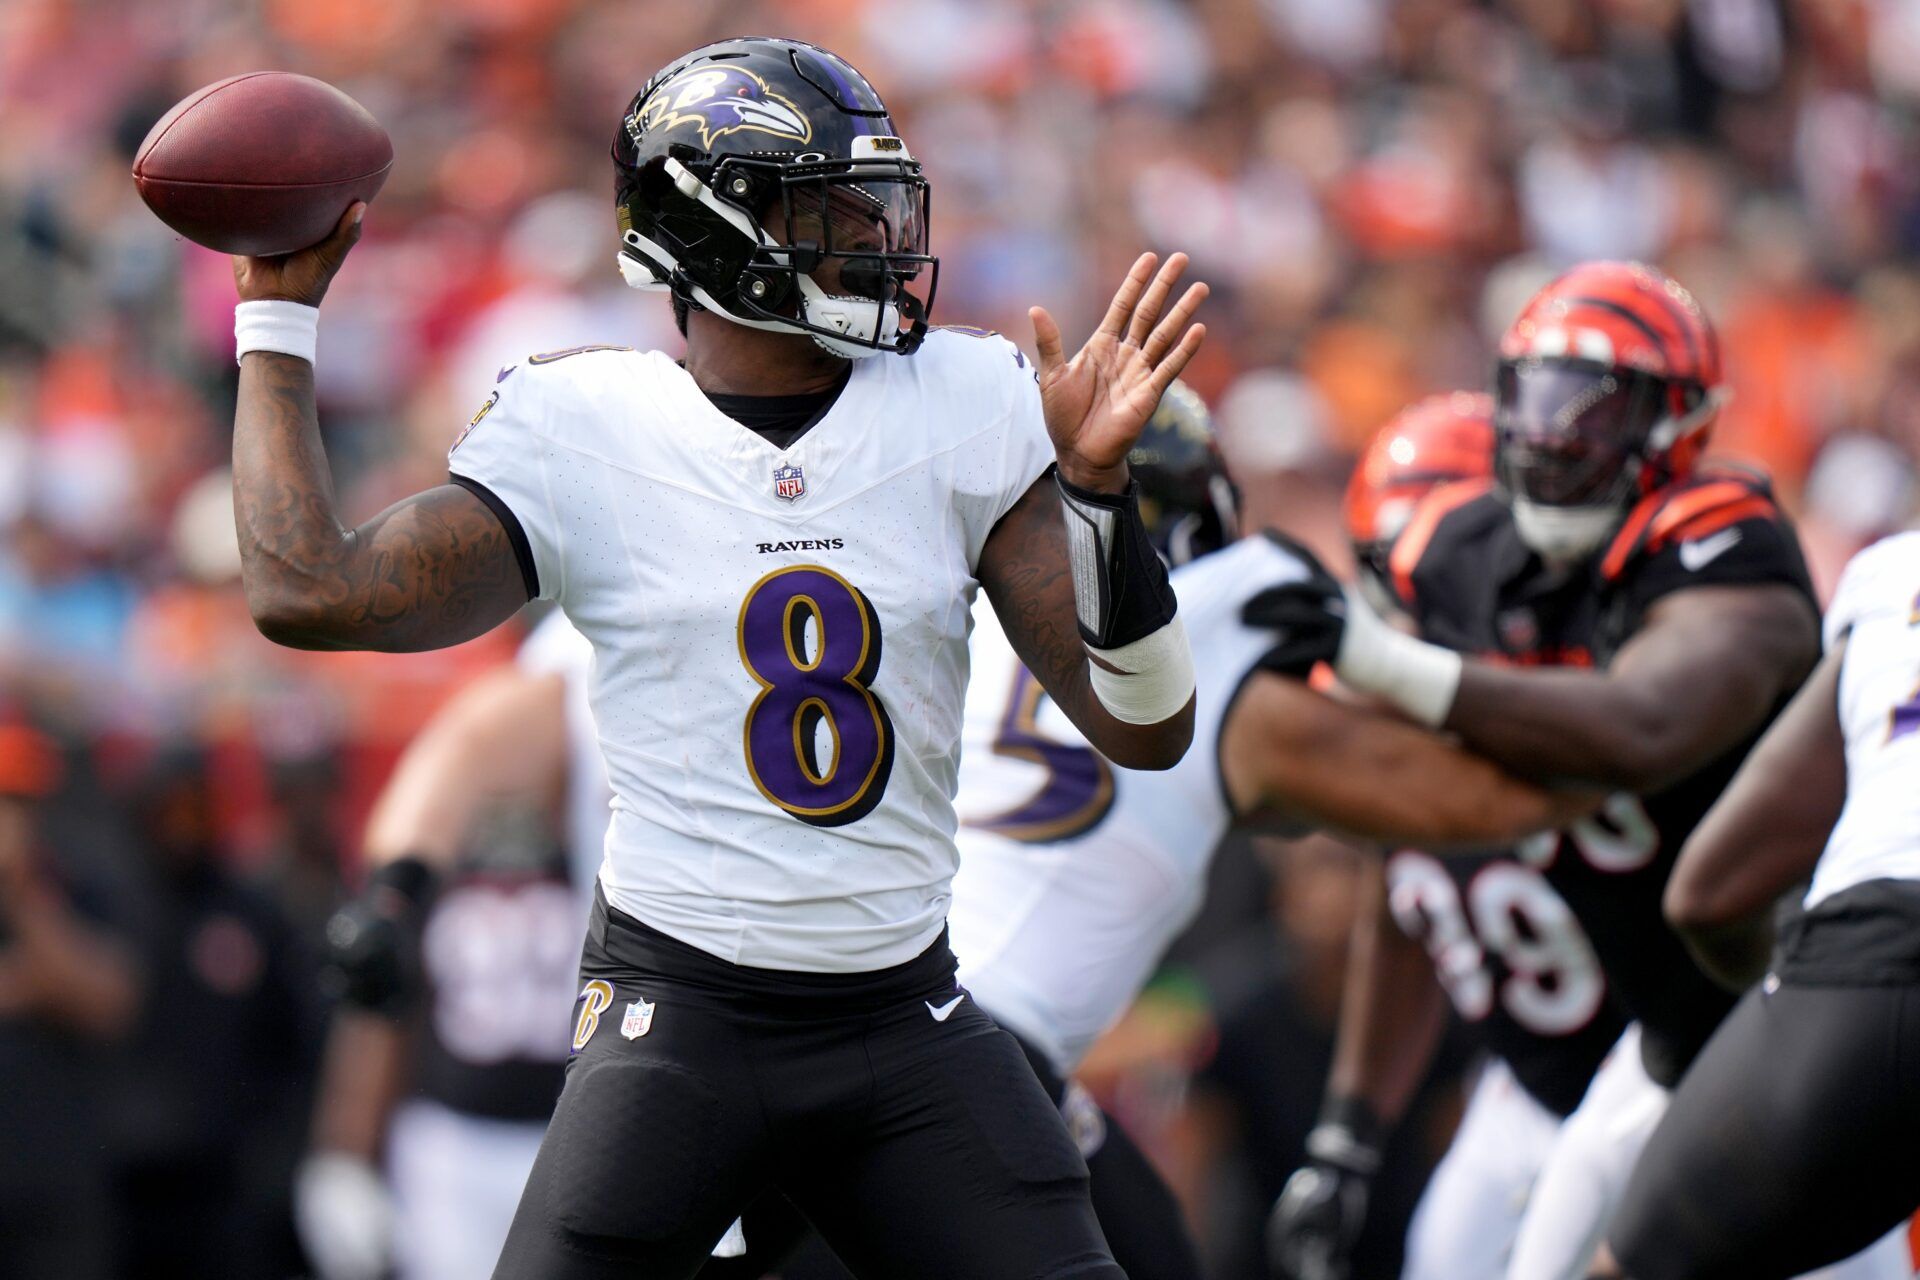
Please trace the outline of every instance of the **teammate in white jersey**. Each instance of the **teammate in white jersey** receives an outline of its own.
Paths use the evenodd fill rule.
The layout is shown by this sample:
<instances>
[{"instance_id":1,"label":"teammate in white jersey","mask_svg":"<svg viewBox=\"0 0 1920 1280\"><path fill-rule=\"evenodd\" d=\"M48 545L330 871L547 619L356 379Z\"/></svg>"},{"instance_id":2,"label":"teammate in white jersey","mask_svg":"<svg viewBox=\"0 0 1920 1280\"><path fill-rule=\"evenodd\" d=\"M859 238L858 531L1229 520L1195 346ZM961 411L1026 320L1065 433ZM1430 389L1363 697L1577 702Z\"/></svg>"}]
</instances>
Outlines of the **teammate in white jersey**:
<instances>
[{"instance_id":1,"label":"teammate in white jersey","mask_svg":"<svg viewBox=\"0 0 1920 1280\"><path fill-rule=\"evenodd\" d=\"M1127 765L1170 768L1192 739L1193 666L1171 592L1140 519L1125 457L1163 391L1201 344L1199 284L1174 297L1185 256L1139 258L1093 336L1070 361L1048 313L1032 309L1039 369L1001 338L927 329L938 261L927 252L928 184L871 85L839 57L796 41L752 37L700 48L655 75L629 105L613 144L621 266L631 283L669 291L688 336L685 362L617 348L551 353L506 370L450 456L452 480L349 530L338 521L313 406L316 307L359 232L358 204L324 244L280 259L237 259L235 493L246 593L262 632L292 646L407 650L454 644L500 623L531 598L555 599L596 650L593 704L616 801L587 948L568 1081L495 1273L505 1277L690 1276L744 1205L770 1186L787 1191L858 1274L870 1276L1117 1276L1087 1199L1085 1166L1012 1041L969 1003L937 1019L956 989L944 934L969 606L983 585L1025 659L1093 743Z\"/></svg>"},{"instance_id":2,"label":"teammate in white jersey","mask_svg":"<svg viewBox=\"0 0 1920 1280\"><path fill-rule=\"evenodd\" d=\"M1668 889L1667 911L1707 964L1732 982L1754 977L1752 940L1765 935L1773 900L1813 873L1800 913L1783 926L1767 976L1722 1024L1683 1080L1638 1166L1608 1237L1631 1280L1734 1276L1755 1280L1790 1275L1847 1256L1905 1221L1920 1198L1920 798L1920 532L1891 536L1854 557L1825 618L1826 657L1687 843Z\"/></svg>"}]
</instances>

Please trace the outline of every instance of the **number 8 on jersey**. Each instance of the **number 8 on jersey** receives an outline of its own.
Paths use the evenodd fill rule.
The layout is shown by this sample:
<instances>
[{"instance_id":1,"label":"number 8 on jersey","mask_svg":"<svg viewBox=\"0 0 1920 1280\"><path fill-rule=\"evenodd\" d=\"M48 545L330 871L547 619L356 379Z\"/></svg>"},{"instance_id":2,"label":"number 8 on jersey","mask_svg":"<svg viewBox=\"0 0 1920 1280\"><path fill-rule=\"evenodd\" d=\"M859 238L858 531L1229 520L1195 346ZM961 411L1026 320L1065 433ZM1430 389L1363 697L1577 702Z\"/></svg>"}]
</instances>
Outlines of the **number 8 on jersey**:
<instances>
[{"instance_id":1,"label":"number 8 on jersey","mask_svg":"<svg viewBox=\"0 0 1920 1280\"><path fill-rule=\"evenodd\" d=\"M752 586L742 603L737 630L741 661L762 689L747 711L742 734L747 769L760 793L779 808L812 826L831 827L852 823L873 810L885 793L894 755L894 731L886 709L870 689L882 659L882 637L876 612L865 596L842 576L821 566L799 565L773 570ZM823 726L831 746L823 762L819 736Z\"/></svg>"}]
</instances>

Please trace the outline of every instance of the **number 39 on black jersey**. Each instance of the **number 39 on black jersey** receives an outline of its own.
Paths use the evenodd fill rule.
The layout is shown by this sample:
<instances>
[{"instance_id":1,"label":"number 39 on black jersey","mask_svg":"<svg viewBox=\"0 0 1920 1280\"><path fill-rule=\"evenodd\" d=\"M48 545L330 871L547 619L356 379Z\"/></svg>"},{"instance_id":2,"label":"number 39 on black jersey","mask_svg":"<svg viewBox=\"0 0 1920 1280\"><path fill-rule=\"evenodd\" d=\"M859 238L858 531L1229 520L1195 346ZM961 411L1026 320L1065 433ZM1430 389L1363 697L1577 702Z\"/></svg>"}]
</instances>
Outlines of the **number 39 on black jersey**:
<instances>
[{"instance_id":1,"label":"number 39 on black jersey","mask_svg":"<svg viewBox=\"0 0 1920 1280\"><path fill-rule=\"evenodd\" d=\"M1595 562L1570 573L1549 569L1522 544L1507 506L1484 487L1452 486L1435 491L1417 509L1391 554L1394 582L1425 638L1490 660L1521 664L1606 666L1642 627L1653 606L1670 594L1699 587L1784 586L1803 594L1813 610L1812 591L1794 532L1772 501L1764 481L1741 470L1711 468L1644 498ZM1662 916L1661 896L1679 849L1738 768L1754 737L1655 795L1614 797L1601 812L1522 851L1577 914L1625 1010L1643 1023L1646 1065L1660 1083L1671 1084L1731 1006L1732 998L1698 968Z\"/></svg>"}]
</instances>

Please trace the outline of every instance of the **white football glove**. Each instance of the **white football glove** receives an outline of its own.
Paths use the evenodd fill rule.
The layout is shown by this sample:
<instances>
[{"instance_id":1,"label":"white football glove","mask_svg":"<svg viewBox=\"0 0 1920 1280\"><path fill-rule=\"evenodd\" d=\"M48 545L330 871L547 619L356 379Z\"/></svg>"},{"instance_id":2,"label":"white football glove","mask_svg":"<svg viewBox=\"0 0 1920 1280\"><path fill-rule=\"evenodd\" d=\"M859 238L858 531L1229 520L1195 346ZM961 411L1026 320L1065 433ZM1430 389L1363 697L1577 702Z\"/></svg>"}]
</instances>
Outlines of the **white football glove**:
<instances>
[{"instance_id":1,"label":"white football glove","mask_svg":"<svg viewBox=\"0 0 1920 1280\"><path fill-rule=\"evenodd\" d=\"M345 1153L321 1151L305 1157L296 1172L294 1184L294 1215L297 1232L320 1280L386 1280L394 1266L394 1210L391 1195L379 1171L368 1161Z\"/></svg>"}]
</instances>

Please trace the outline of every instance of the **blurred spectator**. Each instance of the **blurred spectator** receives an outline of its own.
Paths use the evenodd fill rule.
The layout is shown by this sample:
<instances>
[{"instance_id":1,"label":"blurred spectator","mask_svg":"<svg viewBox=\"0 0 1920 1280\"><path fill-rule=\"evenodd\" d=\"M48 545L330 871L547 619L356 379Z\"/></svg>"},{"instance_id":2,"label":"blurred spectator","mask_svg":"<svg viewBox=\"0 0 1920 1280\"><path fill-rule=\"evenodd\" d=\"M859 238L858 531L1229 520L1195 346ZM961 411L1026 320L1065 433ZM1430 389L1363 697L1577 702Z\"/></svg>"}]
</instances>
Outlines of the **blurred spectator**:
<instances>
[{"instance_id":1,"label":"blurred spectator","mask_svg":"<svg viewBox=\"0 0 1920 1280\"><path fill-rule=\"evenodd\" d=\"M103 1280L112 1273L113 1219L99 1100L103 1046L125 1034L139 998L133 963L118 933L104 923L115 914L108 892L75 879L85 864L43 838L40 803L60 783L61 761L51 743L20 721L0 722L0 1252L6 1274L24 1280Z\"/></svg>"},{"instance_id":2,"label":"blurred spectator","mask_svg":"<svg viewBox=\"0 0 1920 1280\"><path fill-rule=\"evenodd\" d=\"M204 755L193 748L173 744L156 757L140 780L132 809L147 875L139 942L150 985L136 1012L109 1103L122 1276L249 1280L297 1272L288 1188L303 1138L321 1026L315 973L278 908L221 864Z\"/></svg>"}]
</instances>

